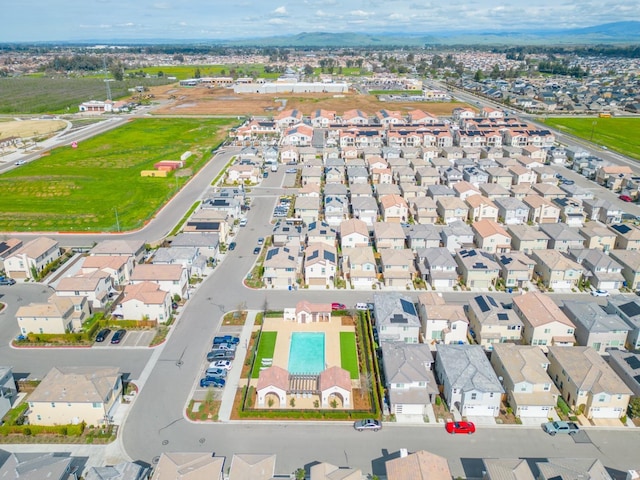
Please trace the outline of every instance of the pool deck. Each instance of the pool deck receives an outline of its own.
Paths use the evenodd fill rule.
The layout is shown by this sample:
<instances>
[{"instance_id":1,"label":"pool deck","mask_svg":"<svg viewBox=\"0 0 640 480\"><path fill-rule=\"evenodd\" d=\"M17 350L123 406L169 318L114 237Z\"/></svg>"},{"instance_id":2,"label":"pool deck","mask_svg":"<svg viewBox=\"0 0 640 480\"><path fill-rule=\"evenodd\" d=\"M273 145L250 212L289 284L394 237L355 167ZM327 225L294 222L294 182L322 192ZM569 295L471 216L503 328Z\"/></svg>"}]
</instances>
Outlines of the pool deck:
<instances>
[{"instance_id":1,"label":"pool deck","mask_svg":"<svg viewBox=\"0 0 640 480\"><path fill-rule=\"evenodd\" d=\"M262 331L275 331L278 333L276 341L273 360L273 364L288 370L289 352L292 333L297 332L321 332L325 333L325 359L326 367L341 366L340 343L340 332L355 332L355 326L343 326L341 317L331 317L331 321L325 322L301 323L289 321L285 321L281 318L264 318Z\"/></svg>"}]
</instances>

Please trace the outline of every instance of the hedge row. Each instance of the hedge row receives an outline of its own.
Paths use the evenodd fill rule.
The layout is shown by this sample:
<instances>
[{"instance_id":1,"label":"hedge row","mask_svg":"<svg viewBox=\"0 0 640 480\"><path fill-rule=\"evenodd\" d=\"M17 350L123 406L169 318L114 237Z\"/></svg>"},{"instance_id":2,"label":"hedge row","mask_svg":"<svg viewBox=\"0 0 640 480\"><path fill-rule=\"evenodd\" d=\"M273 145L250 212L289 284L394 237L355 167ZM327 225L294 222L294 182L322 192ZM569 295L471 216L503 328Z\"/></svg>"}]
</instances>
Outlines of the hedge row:
<instances>
[{"instance_id":1,"label":"hedge row","mask_svg":"<svg viewBox=\"0 0 640 480\"><path fill-rule=\"evenodd\" d=\"M67 425L55 425L51 426L45 425L4 425L0 426L0 435L19 434L26 435L26 436L42 434L52 434L64 436L80 436L84 431L86 425L83 423L75 425L71 424Z\"/></svg>"}]
</instances>

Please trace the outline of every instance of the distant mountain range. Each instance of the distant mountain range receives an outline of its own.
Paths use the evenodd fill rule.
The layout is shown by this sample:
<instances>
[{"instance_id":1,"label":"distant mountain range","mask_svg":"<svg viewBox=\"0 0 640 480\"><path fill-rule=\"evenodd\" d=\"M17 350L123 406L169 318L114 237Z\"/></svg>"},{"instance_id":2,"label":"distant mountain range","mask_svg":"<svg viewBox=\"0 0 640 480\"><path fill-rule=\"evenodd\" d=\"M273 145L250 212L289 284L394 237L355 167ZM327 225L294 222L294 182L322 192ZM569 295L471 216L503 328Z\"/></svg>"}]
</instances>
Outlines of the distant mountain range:
<instances>
[{"instance_id":1,"label":"distant mountain range","mask_svg":"<svg viewBox=\"0 0 640 480\"><path fill-rule=\"evenodd\" d=\"M251 45L272 46L309 47L355 47L396 46L453 45L576 45L611 44L640 44L640 21L624 21L576 29L497 32L484 31L456 32L443 32L419 34L408 34L392 32L375 34L359 33L340 33L318 32L299 34L226 41L221 43L228 45L246 46Z\"/></svg>"}]
</instances>

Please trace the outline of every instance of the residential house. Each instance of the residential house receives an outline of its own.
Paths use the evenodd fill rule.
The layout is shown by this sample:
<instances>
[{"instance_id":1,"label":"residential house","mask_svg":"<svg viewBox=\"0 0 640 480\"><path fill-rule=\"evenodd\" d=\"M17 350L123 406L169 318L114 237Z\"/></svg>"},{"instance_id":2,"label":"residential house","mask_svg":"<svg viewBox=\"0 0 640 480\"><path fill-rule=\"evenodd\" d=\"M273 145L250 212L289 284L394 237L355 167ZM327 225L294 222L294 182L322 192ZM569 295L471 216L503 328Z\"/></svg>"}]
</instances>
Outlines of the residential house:
<instances>
[{"instance_id":1,"label":"residential house","mask_svg":"<svg viewBox=\"0 0 640 480\"><path fill-rule=\"evenodd\" d=\"M57 297L85 297L87 298L90 309L102 309L106 306L112 286L111 277L106 273L101 271L97 271L86 275L63 277L57 284L55 288Z\"/></svg>"},{"instance_id":2,"label":"residential house","mask_svg":"<svg viewBox=\"0 0 640 480\"><path fill-rule=\"evenodd\" d=\"M507 168L501 167L488 167L484 170L488 173L489 177L488 181L485 183L500 185L506 189L510 188L513 182L513 178L511 172Z\"/></svg>"},{"instance_id":3,"label":"residential house","mask_svg":"<svg viewBox=\"0 0 640 480\"><path fill-rule=\"evenodd\" d=\"M513 309L523 322L523 340L526 344L543 347L544 351L548 345L571 346L575 344L574 332L575 326L553 301L549 296L538 292L528 292L513 297Z\"/></svg>"},{"instance_id":4,"label":"residential house","mask_svg":"<svg viewBox=\"0 0 640 480\"><path fill-rule=\"evenodd\" d=\"M421 323L412 299L399 293L392 292L384 294L373 294L374 314L378 328L379 339L381 343L388 341L401 341L405 343L419 343Z\"/></svg>"},{"instance_id":5,"label":"residential house","mask_svg":"<svg viewBox=\"0 0 640 480\"><path fill-rule=\"evenodd\" d=\"M617 191L621 188L622 180L626 175L633 175L633 170L628 165L609 165L600 167L596 171L595 181L599 184L605 186L613 191Z\"/></svg>"},{"instance_id":6,"label":"residential house","mask_svg":"<svg viewBox=\"0 0 640 480\"><path fill-rule=\"evenodd\" d=\"M431 247L417 250L419 272L424 281L428 283L434 288L452 288L458 281L457 264L450 252L445 247Z\"/></svg>"},{"instance_id":7,"label":"residential house","mask_svg":"<svg viewBox=\"0 0 640 480\"><path fill-rule=\"evenodd\" d=\"M126 285L130 280L133 270L134 262L132 256L87 256L82 259L82 263L80 271L83 275L90 275L96 272L102 272L107 274L110 278L111 284L117 287Z\"/></svg>"},{"instance_id":8,"label":"residential house","mask_svg":"<svg viewBox=\"0 0 640 480\"><path fill-rule=\"evenodd\" d=\"M187 271L188 277L195 276L204 277L207 265L207 256L200 255L198 247L176 247L172 246L167 248L163 247L158 248L154 254L152 262L155 264L178 264L183 266Z\"/></svg>"},{"instance_id":9,"label":"residential house","mask_svg":"<svg viewBox=\"0 0 640 480\"><path fill-rule=\"evenodd\" d=\"M481 195L480 190L474 185L466 181L462 181L457 183L453 186L454 191L455 191L457 196L464 201L471 196L477 195Z\"/></svg>"},{"instance_id":10,"label":"residential house","mask_svg":"<svg viewBox=\"0 0 640 480\"><path fill-rule=\"evenodd\" d=\"M629 326L616 313L606 313L604 309L595 301L589 302L573 300L564 300L563 309L567 316L575 325L575 337L578 345L591 347L600 354L606 354L609 348L623 348L630 330Z\"/></svg>"},{"instance_id":11,"label":"residential house","mask_svg":"<svg viewBox=\"0 0 640 480\"><path fill-rule=\"evenodd\" d=\"M506 225L519 225L527 223L529 216L529 207L522 201L514 197L505 197L503 198L499 198L495 200L495 205L497 206L498 212L497 216L500 221Z\"/></svg>"},{"instance_id":12,"label":"residential house","mask_svg":"<svg viewBox=\"0 0 640 480\"><path fill-rule=\"evenodd\" d=\"M219 250L219 246L220 238L218 234L206 232L187 232L179 234L172 238L171 245L175 247L193 247L197 248L200 254L206 256L210 261L215 258Z\"/></svg>"},{"instance_id":13,"label":"residential house","mask_svg":"<svg viewBox=\"0 0 640 480\"><path fill-rule=\"evenodd\" d=\"M0 478L15 480L45 479L50 480L70 480L76 477L73 471L73 457L66 455L61 455L55 452L50 452L46 453L10 453L0 469Z\"/></svg>"},{"instance_id":14,"label":"residential house","mask_svg":"<svg viewBox=\"0 0 640 480\"><path fill-rule=\"evenodd\" d=\"M281 131L291 126L303 122L303 113L296 109L288 109L280 112L274 119L276 125Z\"/></svg>"},{"instance_id":15,"label":"residential house","mask_svg":"<svg viewBox=\"0 0 640 480\"><path fill-rule=\"evenodd\" d=\"M423 225L435 224L438 220L437 205L433 198L425 196L419 196L411 199L410 203L411 207L411 213L415 223Z\"/></svg>"},{"instance_id":16,"label":"residential house","mask_svg":"<svg viewBox=\"0 0 640 480\"><path fill-rule=\"evenodd\" d=\"M498 207L494 202L481 195L473 195L468 197L467 197L465 201L469 207L468 216L469 220L475 222L486 219L496 222L498 219Z\"/></svg>"},{"instance_id":17,"label":"residential house","mask_svg":"<svg viewBox=\"0 0 640 480\"><path fill-rule=\"evenodd\" d=\"M13 253L21 247L22 247L23 243L20 239L14 238L10 238L6 240L0 240L0 270L5 270L4 264L4 260Z\"/></svg>"},{"instance_id":18,"label":"residential house","mask_svg":"<svg viewBox=\"0 0 640 480\"><path fill-rule=\"evenodd\" d=\"M619 377L631 390L635 397L640 397L640 352L633 352L617 349L608 349L608 356L605 357L610 366Z\"/></svg>"},{"instance_id":19,"label":"residential house","mask_svg":"<svg viewBox=\"0 0 640 480\"><path fill-rule=\"evenodd\" d=\"M526 197L532 195L536 196L536 192L532 189L530 185L526 184L519 185L513 185L510 189L511 197L521 201Z\"/></svg>"},{"instance_id":20,"label":"residential house","mask_svg":"<svg viewBox=\"0 0 640 480\"><path fill-rule=\"evenodd\" d=\"M574 479L581 478L588 478L593 479L598 478L604 480L613 480L613 478L599 459L587 458L556 458L552 459L547 459L543 462L536 462L536 466L539 472L537 478L540 480L551 480L569 476Z\"/></svg>"},{"instance_id":21,"label":"residential house","mask_svg":"<svg viewBox=\"0 0 640 480\"><path fill-rule=\"evenodd\" d=\"M458 265L461 276L461 280L466 287L486 289L494 285L498 277L500 269L498 265L487 252L475 249L461 249L456 252L455 259Z\"/></svg>"},{"instance_id":22,"label":"residential house","mask_svg":"<svg viewBox=\"0 0 640 480\"><path fill-rule=\"evenodd\" d=\"M171 317L172 300L171 295L168 291L162 290L158 284L151 282L142 282L132 285L126 285L123 296L120 300L119 304L112 313L113 317L129 320L144 320L155 321L159 323L166 323Z\"/></svg>"},{"instance_id":23,"label":"residential house","mask_svg":"<svg viewBox=\"0 0 640 480\"><path fill-rule=\"evenodd\" d=\"M372 196L360 196L351 198L351 207L353 214L353 218L363 221L369 229L372 229L374 224L378 221L379 213L378 204Z\"/></svg>"},{"instance_id":24,"label":"residential house","mask_svg":"<svg viewBox=\"0 0 640 480\"><path fill-rule=\"evenodd\" d=\"M522 322L514 312L510 309L506 309L495 300L493 296L484 294L476 296L468 300L468 308L467 313L469 320L470 333L478 345L481 345L486 351L491 351L494 344L508 342L520 342L523 326Z\"/></svg>"},{"instance_id":25,"label":"residential house","mask_svg":"<svg viewBox=\"0 0 640 480\"><path fill-rule=\"evenodd\" d=\"M456 221L466 221L469 213L469 208L466 203L457 197L442 197L436 199L436 209L439 217L444 223L449 224Z\"/></svg>"},{"instance_id":26,"label":"residential house","mask_svg":"<svg viewBox=\"0 0 640 480\"><path fill-rule=\"evenodd\" d=\"M616 236L615 245L615 249L628 250L640 250L640 228L626 224L618 223L609 225L609 227Z\"/></svg>"},{"instance_id":27,"label":"residential house","mask_svg":"<svg viewBox=\"0 0 640 480\"><path fill-rule=\"evenodd\" d=\"M536 262L529 257L524 252L514 251L506 253L500 253L495 255L495 259L500 268L499 276L504 280L504 284L507 289L528 287L533 277Z\"/></svg>"},{"instance_id":28,"label":"residential house","mask_svg":"<svg viewBox=\"0 0 640 480\"><path fill-rule=\"evenodd\" d=\"M498 480L502 479L507 480L536 480L528 464L526 459L514 458L483 458L482 460L484 465L483 472L484 470L483 480Z\"/></svg>"},{"instance_id":29,"label":"residential house","mask_svg":"<svg viewBox=\"0 0 640 480\"><path fill-rule=\"evenodd\" d=\"M632 392L607 363L595 350L587 346L576 346L571 348L549 347L548 357L549 363L549 374L554 381L568 405L577 410L582 410L587 419L600 418L620 418L626 414Z\"/></svg>"},{"instance_id":30,"label":"residential house","mask_svg":"<svg viewBox=\"0 0 640 480\"><path fill-rule=\"evenodd\" d=\"M568 227L582 227L585 221L585 217L581 201L571 198L556 198L551 201L560 208L560 218Z\"/></svg>"},{"instance_id":31,"label":"residential house","mask_svg":"<svg viewBox=\"0 0 640 480\"><path fill-rule=\"evenodd\" d=\"M288 321L302 324L306 323L327 322L331 320L331 304L327 303L312 303L306 300L302 300L296 303L295 307L288 307L284 309L283 317L284 321Z\"/></svg>"},{"instance_id":32,"label":"residential house","mask_svg":"<svg viewBox=\"0 0 640 480\"><path fill-rule=\"evenodd\" d=\"M409 217L409 212L408 205L405 199L399 195L395 195L384 195L379 198L380 207L380 211L384 222L392 222L394 223L407 222Z\"/></svg>"},{"instance_id":33,"label":"residential house","mask_svg":"<svg viewBox=\"0 0 640 480\"><path fill-rule=\"evenodd\" d=\"M479 187L481 194L490 199L494 201L499 198L504 198L510 196L510 189L506 188L499 184L491 183L486 183L478 185Z\"/></svg>"},{"instance_id":34,"label":"residential house","mask_svg":"<svg viewBox=\"0 0 640 480\"><path fill-rule=\"evenodd\" d=\"M511 248L511 237L503 227L494 220L486 219L473 222L472 227L474 234L474 241L478 248L489 253L502 253L509 252Z\"/></svg>"},{"instance_id":35,"label":"residential house","mask_svg":"<svg viewBox=\"0 0 640 480\"><path fill-rule=\"evenodd\" d=\"M534 223L541 224L555 224L559 222L560 214L560 208L555 205L548 200L536 195L531 195L524 197L522 201L529 207L529 216L528 220Z\"/></svg>"},{"instance_id":36,"label":"residential house","mask_svg":"<svg viewBox=\"0 0 640 480\"><path fill-rule=\"evenodd\" d=\"M568 254L586 269L585 276L593 287L603 290L618 290L623 286L625 281L622 272L622 266L615 260L601 250L597 249L570 249Z\"/></svg>"},{"instance_id":37,"label":"residential house","mask_svg":"<svg viewBox=\"0 0 640 480\"><path fill-rule=\"evenodd\" d=\"M511 246L513 250L517 250L529 254L535 250L544 250L548 249L549 237L543 232L536 227L524 224L522 225L511 225L506 228L511 237Z\"/></svg>"},{"instance_id":38,"label":"residential house","mask_svg":"<svg viewBox=\"0 0 640 480\"><path fill-rule=\"evenodd\" d=\"M420 249L429 248L436 248L440 246L441 242L440 231L435 225L410 224L402 227L406 236L407 246L415 252Z\"/></svg>"},{"instance_id":39,"label":"residential house","mask_svg":"<svg viewBox=\"0 0 640 480\"><path fill-rule=\"evenodd\" d=\"M302 169L301 172L301 185L316 184L321 184L323 176L323 171L321 167L317 166L309 166Z\"/></svg>"},{"instance_id":40,"label":"residential house","mask_svg":"<svg viewBox=\"0 0 640 480\"><path fill-rule=\"evenodd\" d=\"M342 269L345 279L348 280L353 288L366 288L371 289L374 284L377 283L377 271L376 262L372 247L368 246L360 246L356 247L342 247Z\"/></svg>"},{"instance_id":41,"label":"residential house","mask_svg":"<svg viewBox=\"0 0 640 480\"><path fill-rule=\"evenodd\" d=\"M319 197L301 197L299 196L295 198L295 204L294 211L295 217L300 219L307 224L317 221L318 219L320 207L320 201Z\"/></svg>"},{"instance_id":42,"label":"residential house","mask_svg":"<svg viewBox=\"0 0 640 480\"><path fill-rule=\"evenodd\" d=\"M310 118L311 125L316 128L325 128L336 121L336 112L322 109L316 109L311 113Z\"/></svg>"},{"instance_id":43,"label":"residential house","mask_svg":"<svg viewBox=\"0 0 640 480\"><path fill-rule=\"evenodd\" d=\"M21 335L26 336L30 333L41 334L60 334L79 331L85 321L89 318L90 312L89 304L86 297L80 296L63 297L53 294L48 299L46 303L31 303L19 306L15 314Z\"/></svg>"},{"instance_id":44,"label":"residential house","mask_svg":"<svg viewBox=\"0 0 640 480\"><path fill-rule=\"evenodd\" d=\"M640 300L623 295L614 295L608 298L607 304L604 308L607 313L615 313L623 319L630 329L626 342L626 348L632 350L636 350L640 349Z\"/></svg>"},{"instance_id":45,"label":"residential house","mask_svg":"<svg viewBox=\"0 0 640 480\"><path fill-rule=\"evenodd\" d=\"M340 238L341 249L363 246L368 246L370 243L369 231L366 223L360 219L352 218L354 219L345 220L339 225Z\"/></svg>"},{"instance_id":46,"label":"residential house","mask_svg":"<svg viewBox=\"0 0 640 480\"><path fill-rule=\"evenodd\" d=\"M3 418L13 406L18 393L15 381L13 375L12 367L0 366L0 414Z\"/></svg>"},{"instance_id":47,"label":"residential house","mask_svg":"<svg viewBox=\"0 0 640 480\"><path fill-rule=\"evenodd\" d=\"M233 454L231 465L228 472L228 480L272 480L275 475L276 454Z\"/></svg>"},{"instance_id":48,"label":"residential house","mask_svg":"<svg viewBox=\"0 0 640 480\"><path fill-rule=\"evenodd\" d=\"M390 287L405 287L411 285L415 271L415 259L413 250L406 249L379 249L381 270L383 277L384 285Z\"/></svg>"},{"instance_id":49,"label":"residential house","mask_svg":"<svg viewBox=\"0 0 640 480\"><path fill-rule=\"evenodd\" d=\"M599 249L605 252L609 252L615 248L616 235L603 224L597 221L593 221L588 223L579 229L579 233L585 238L584 247L592 249L594 248Z\"/></svg>"},{"instance_id":50,"label":"residential house","mask_svg":"<svg viewBox=\"0 0 640 480\"><path fill-rule=\"evenodd\" d=\"M35 280L40 273L44 270L47 265L57 260L61 257L61 251L57 241L47 237L38 237L29 241L5 257L4 262L4 267L6 275L15 279L28 279Z\"/></svg>"},{"instance_id":51,"label":"residential house","mask_svg":"<svg viewBox=\"0 0 640 480\"><path fill-rule=\"evenodd\" d=\"M324 171L326 186L327 187L330 185L343 186L346 195L346 188L344 185L346 178L346 171L344 166L326 166ZM325 194L329 193L325 187Z\"/></svg>"},{"instance_id":52,"label":"residential house","mask_svg":"<svg viewBox=\"0 0 640 480\"><path fill-rule=\"evenodd\" d=\"M502 384L507 394L507 401L517 418L537 418L546 419L550 417L558 401L559 391L552 381L547 372L549 362L543 352L537 346L519 345L512 343L502 343L493 345L493 351L491 355L491 363L496 373L502 380Z\"/></svg>"},{"instance_id":53,"label":"residential house","mask_svg":"<svg viewBox=\"0 0 640 480\"><path fill-rule=\"evenodd\" d=\"M223 470L225 457L218 457L210 453L190 453L162 452L150 480L199 480L203 479L210 480L224 480Z\"/></svg>"},{"instance_id":54,"label":"residential house","mask_svg":"<svg viewBox=\"0 0 640 480\"><path fill-rule=\"evenodd\" d=\"M298 274L300 270L300 263L298 260L298 255L296 250L292 250L287 247L274 247L268 249L263 264L264 271L263 275L263 279L267 287L289 287L295 285L298 278Z\"/></svg>"},{"instance_id":55,"label":"residential house","mask_svg":"<svg viewBox=\"0 0 640 480\"><path fill-rule=\"evenodd\" d=\"M507 170L512 176L512 185L534 185L537 181L538 176L535 171L522 165L512 165L507 168Z\"/></svg>"},{"instance_id":56,"label":"residential house","mask_svg":"<svg viewBox=\"0 0 640 480\"><path fill-rule=\"evenodd\" d=\"M324 243L312 243L305 250L304 268L303 266L304 274L305 284L311 286L317 286L330 287L334 284L337 267L337 256L335 246L331 246Z\"/></svg>"},{"instance_id":57,"label":"residential house","mask_svg":"<svg viewBox=\"0 0 640 480\"><path fill-rule=\"evenodd\" d=\"M463 179L466 184L470 185L477 189L480 184L484 184L489 182L489 174L483 170L474 165L468 166L463 169Z\"/></svg>"},{"instance_id":58,"label":"residential house","mask_svg":"<svg viewBox=\"0 0 640 480\"><path fill-rule=\"evenodd\" d=\"M435 185L439 184L440 180L440 174L437 168L430 166L423 166L416 168L415 173L416 180L420 186L426 187L431 185Z\"/></svg>"},{"instance_id":59,"label":"residential house","mask_svg":"<svg viewBox=\"0 0 640 480\"><path fill-rule=\"evenodd\" d=\"M225 212L213 210L204 210L202 209L192 215L183 228L183 232L188 233L202 233L217 234L220 242L227 243L228 237L231 231L230 219Z\"/></svg>"},{"instance_id":60,"label":"residential house","mask_svg":"<svg viewBox=\"0 0 640 480\"><path fill-rule=\"evenodd\" d=\"M576 287L586 271L580 264L561 252L556 250L535 250L529 254L536 264L535 271L535 275L540 282L546 287L555 290L561 289L568 290Z\"/></svg>"},{"instance_id":61,"label":"residential house","mask_svg":"<svg viewBox=\"0 0 640 480\"><path fill-rule=\"evenodd\" d=\"M363 476L361 470L347 467L339 467L326 462L320 462L322 463L317 463L311 466L309 470L309 480L333 480L338 477L341 480L361 480ZM265 480L271 480L271 476L270 478ZM251 477L252 479L257 477ZM231 477L229 480L233 480Z\"/></svg>"},{"instance_id":62,"label":"residential house","mask_svg":"<svg viewBox=\"0 0 640 480\"><path fill-rule=\"evenodd\" d=\"M93 466L88 468L83 475L83 480L147 480L150 475L150 469L149 467L132 462L125 461L114 465L102 466Z\"/></svg>"},{"instance_id":63,"label":"residential house","mask_svg":"<svg viewBox=\"0 0 640 480\"><path fill-rule=\"evenodd\" d=\"M540 230L546 234L549 238L549 247L547 248L566 253L571 249L580 249L584 247L584 237L580 234L578 229L562 223L558 223L554 224L544 224L540 225Z\"/></svg>"},{"instance_id":64,"label":"residential house","mask_svg":"<svg viewBox=\"0 0 640 480\"><path fill-rule=\"evenodd\" d=\"M330 247L335 247L337 237L336 230L326 223L321 221L316 221L309 224L307 228L306 239L306 244L309 245L317 243L328 245Z\"/></svg>"},{"instance_id":65,"label":"residential house","mask_svg":"<svg viewBox=\"0 0 640 480\"><path fill-rule=\"evenodd\" d=\"M406 415L433 415L432 405L439 392L437 384L432 370L434 361L434 357L428 345L420 344L409 344L398 341L386 341L381 344L382 352L382 366L384 373L385 387L388 393L390 412L400 419Z\"/></svg>"},{"instance_id":66,"label":"residential house","mask_svg":"<svg viewBox=\"0 0 640 480\"><path fill-rule=\"evenodd\" d=\"M305 243L306 232L304 231L303 226L296 222L288 220L278 221L274 226L272 232L272 245L278 247L283 246L287 246L295 250L299 250Z\"/></svg>"},{"instance_id":67,"label":"residential house","mask_svg":"<svg viewBox=\"0 0 640 480\"><path fill-rule=\"evenodd\" d=\"M614 260L620 264L622 268L621 272L626 284L625 286L635 291L640 287L640 251L636 250L616 250L609 250L609 256Z\"/></svg>"},{"instance_id":68,"label":"residential house","mask_svg":"<svg viewBox=\"0 0 640 480\"><path fill-rule=\"evenodd\" d=\"M387 480L450 480L452 477L446 458L431 453L424 450L422 450L406 455L402 454L398 457L385 461L386 475Z\"/></svg>"},{"instance_id":69,"label":"residential house","mask_svg":"<svg viewBox=\"0 0 640 480\"><path fill-rule=\"evenodd\" d=\"M622 222L621 221L623 210L607 200L596 198L588 199L582 201L585 214L587 219L600 221L602 223L608 225Z\"/></svg>"},{"instance_id":70,"label":"residential house","mask_svg":"<svg viewBox=\"0 0 640 480\"><path fill-rule=\"evenodd\" d=\"M537 183L532 186L535 195L537 195L546 200L552 201L561 198L565 198L566 194L554 182L553 184L549 183Z\"/></svg>"},{"instance_id":71,"label":"residential house","mask_svg":"<svg viewBox=\"0 0 640 480\"><path fill-rule=\"evenodd\" d=\"M147 281L155 283L163 290L169 292L173 297L177 296L184 299L187 294L188 282L187 270L181 265L167 265L145 264L139 264L134 269L131 280L131 284L135 284Z\"/></svg>"},{"instance_id":72,"label":"residential house","mask_svg":"<svg viewBox=\"0 0 640 480\"><path fill-rule=\"evenodd\" d=\"M256 165L236 164L229 167L226 172L226 182L229 184L249 184L256 185L260 180L260 168Z\"/></svg>"},{"instance_id":73,"label":"residential house","mask_svg":"<svg viewBox=\"0 0 640 480\"><path fill-rule=\"evenodd\" d=\"M45 376L28 398L29 407L28 416L30 425L62 425L77 424L81 422L94 425L110 423L122 395L122 386L121 373L117 367L83 367L73 366L71 367L53 367Z\"/></svg>"},{"instance_id":74,"label":"residential house","mask_svg":"<svg viewBox=\"0 0 640 480\"><path fill-rule=\"evenodd\" d=\"M497 417L499 415L501 399L504 390L492 368L482 347L478 345L438 345L436 356L436 376L442 386L444 398L451 409L455 409L463 416Z\"/></svg>"},{"instance_id":75,"label":"residential house","mask_svg":"<svg viewBox=\"0 0 640 480\"><path fill-rule=\"evenodd\" d=\"M470 248L474 246L473 241L473 231L469 225L462 221L455 221L443 227L441 233L442 243L453 255L458 249L465 248Z\"/></svg>"},{"instance_id":76,"label":"residential house","mask_svg":"<svg viewBox=\"0 0 640 480\"><path fill-rule=\"evenodd\" d=\"M324 217L326 223L333 227L337 227L343 221L349 218L349 203L346 196L324 196Z\"/></svg>"},{"instance_id":77,"label":"residential house","mask_svg":"<svg viewBox=\"0 0 640 480\"><path fill-rule=\"evenodd\" d=\"M423 329L423 342L428 344L431 350L435 352L437 345L444 344L462 344L467 343L467 337L469 322L462 305L457 305L447 304L441 295L434 292L421 293L418 297L418 307L419 315L422 321Z\"/></svg>"},{"instance_id":78,"label":"residential house","mask_svg":"<svg viewBox=\"0 0 640 480\"><path fill-rule=\"evenodd\" d=\"M406 238L403 228L399 223L381 222L374 223L373 236L377 250L388 249L404 249Z\"/></svg>"}]
</instances>

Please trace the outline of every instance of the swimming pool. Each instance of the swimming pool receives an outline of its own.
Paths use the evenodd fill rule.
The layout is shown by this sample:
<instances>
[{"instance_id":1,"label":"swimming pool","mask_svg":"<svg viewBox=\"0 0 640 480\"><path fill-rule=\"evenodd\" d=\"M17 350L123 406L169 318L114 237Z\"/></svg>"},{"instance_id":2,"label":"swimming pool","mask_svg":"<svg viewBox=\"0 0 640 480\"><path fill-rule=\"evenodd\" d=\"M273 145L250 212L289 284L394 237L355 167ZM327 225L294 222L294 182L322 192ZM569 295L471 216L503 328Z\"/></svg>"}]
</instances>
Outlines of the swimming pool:
<instances>
[{"instance_id":1,"label":"swimming pool","mask_svg":"<svg viewBox=\"0 0 640 480\"><path fill-rule=\"evenodd\" d=\"M289 373L294 374L318 374L325 369L325 334L322 332L293 332L291 337L288 366Z\"/></svg>"}]
</instances>

